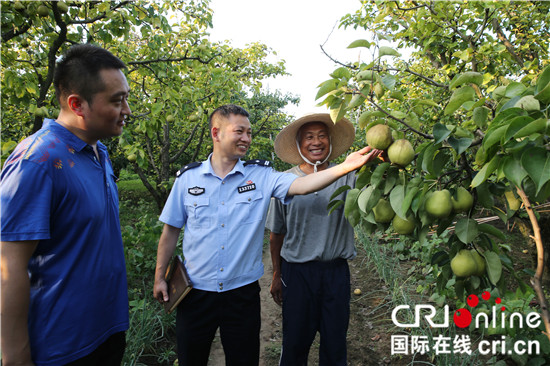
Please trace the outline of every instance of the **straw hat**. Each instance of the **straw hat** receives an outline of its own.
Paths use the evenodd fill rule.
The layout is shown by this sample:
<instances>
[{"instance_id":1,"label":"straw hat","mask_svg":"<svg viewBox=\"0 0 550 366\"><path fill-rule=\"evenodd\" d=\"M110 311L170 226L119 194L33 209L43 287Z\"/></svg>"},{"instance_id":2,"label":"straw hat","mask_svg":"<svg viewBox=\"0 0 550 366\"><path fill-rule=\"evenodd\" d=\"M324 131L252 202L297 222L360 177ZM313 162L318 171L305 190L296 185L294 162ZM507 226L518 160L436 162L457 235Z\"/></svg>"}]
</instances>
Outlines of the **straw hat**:
<instances>
[{"instance_id":1,"label":"straw hat","mask_svg":"<svg viewBox=\"0 0 550 366\"><path fill-rule=\"evenodd\" d=\"M274 143L274 148L275 152L280 159L291 164L298 165L304 162L298 151L296 140L299 129L306 123L315 122L319 122L323 123L327 126L331 140L332 148L332 152L327 160L330 161L335 159L347 151L353 143L355 138L355 129L352 123L344 117L335 124L328 113L315 113L313 114L308 114L294 121L285 127L277 136Z\"/></svg>"}]
</instances>

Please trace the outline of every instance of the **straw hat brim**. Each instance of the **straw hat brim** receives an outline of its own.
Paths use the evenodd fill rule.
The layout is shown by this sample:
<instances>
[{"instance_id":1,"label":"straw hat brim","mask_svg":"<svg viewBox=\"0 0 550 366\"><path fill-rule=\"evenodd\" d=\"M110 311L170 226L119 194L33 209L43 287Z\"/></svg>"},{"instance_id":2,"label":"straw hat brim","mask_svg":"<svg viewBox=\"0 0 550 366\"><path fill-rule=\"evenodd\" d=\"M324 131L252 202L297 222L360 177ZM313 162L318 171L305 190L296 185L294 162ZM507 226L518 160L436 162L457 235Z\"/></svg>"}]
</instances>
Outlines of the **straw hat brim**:
<instances>
[{"instance_id":1,"label":"straw hat brim","mask_svg":"<svg viewBox=\"0 0 550 366\"><path fill-rule=\"evenodd\" d=\"M300 156L296 142L296 137L300 128L307 123L316 122L321 122L327 126L331 138L332 148L332 152L327 160L330 161L335 159L347 151L353 143L355 138L355 129L352 123L344 117L335 124L328 113L315 113L313 114L308 114L294 121L285 127L277 136L274 143L274 148L275 152L280 159L288 163L296 165L304 163L304 159Z\"/></svg>"}]
</instances>

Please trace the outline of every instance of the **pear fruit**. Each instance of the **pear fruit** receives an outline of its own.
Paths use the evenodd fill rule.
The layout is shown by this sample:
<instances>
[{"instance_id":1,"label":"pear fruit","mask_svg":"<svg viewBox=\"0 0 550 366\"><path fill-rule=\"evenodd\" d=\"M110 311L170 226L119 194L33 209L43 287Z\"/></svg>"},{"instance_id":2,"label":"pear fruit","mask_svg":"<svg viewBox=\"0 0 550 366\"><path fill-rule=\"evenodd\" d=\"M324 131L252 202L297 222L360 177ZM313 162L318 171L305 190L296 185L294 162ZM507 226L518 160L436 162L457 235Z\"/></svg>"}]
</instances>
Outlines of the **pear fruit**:
<instances>
[{"instance_id":1,"label":"pear fruit","mask_svg":"<svg viewBox=\"0 0 550 366\"><path fill-rule=\"evenodd\" d=\"M474 201L473 196L463 187L458 187L456 194L457 198L451 197L452 204L454 212L459 213L464 212L468 212L472 208Z\"/></svg>"},{"instance_id":2,"label":"pear fruit","mask_svg":"<svg viewBox=\"0 0 550 366\"><path fill-rule=\"evenodd\" d=\"M61 1L58 1L57 5L58 9L61 13L67 13L68 11L68 6L65 2Z\"/></svg>"},{"instance_id":3,"label":"pear fruit","mask_svg":"<svg viewBox=\"0 0 550 366\"><path fill-rule=\"evenodd\" d=\"M390 145L387 152L389 158L392 163L403 167L407 166L414 159L415 153L414 149L412 145L408 140L404 139L398 139Z\"/></svg>"},{"instance_id":4,"label":"pear fruit","mask_svg":"<svg viewBox=\"0 0 550 366\"><path fill-rule=\"evenodd\" d=\"M458 277L468 277L473 275L477 276L481 276L485 274L486 265L483 257L474 249L470 250L466 249L461 249L455 256L451 261L451 268L453 273Z\"/></svg>"},{"instance_id":5,"label":"pear fruit","mask_svg":"<svg viewBox=\"0 0 550 366\"><path fill-rule=\"evenodd\" d=\"M393 140L390 127L383 124L379 124L372 127L367 131L366 136L366 140L368 145L375 149L384 150L389 147Z\"/></svg>"},{"instance_id":6,"label":"pear fruit","mask_svg":"<svg viewBox=\"0 0 550 366\"><path fill-rule=\"evenodd\" d=\"M391 206L391 204L386 200L382 198L381 198L377 204L373 209L375 220L376 222L381 223L388 223L392 220L395 215L395 213Z\"/></svg>"},{"instance_id":7,"label":"pear fruit","mask_svg":"<svg viewBox=\"0 0 550 366\"><path fill-rule=\"evenodd\" d=\"M397 215L395 215L392 221L392 225L395 231L399 234L406 235L410 234L414 231L415 227L414 216L412 215L407 216L407 219L404 219Z\"/></svg>"},{"instance_id":8,"label":"pear fruit","mask_svg":"<svg viewBox=\"0 0 550 366\"><path fill-rule=\"evenodd\" d=\"M471 255L470 250L466 249L461 249L455 256L451 261L451 268L453 273L458 277L468 277L476 273L477 269L477 264L473 256Z\"/></svg>"},{"instance_id":9,"label":"pear fruit","mask_svg":"<svg viewBox=\"0 0 550 366\"><path fill-rule=\"evenodd\" d=\"M506 191L504 194L507 201L508 206L510 210L515 211L519 209L521 205L521 200L516 197L513 192L514 191Z\"/></svg>"},{"instance_id":10,"label":"pear fruit","mask_svg":"<svg viewBox=\"0 0 550 366\"><path fill-rule=\"evenodd\" d=\"M425 208L428 213L432 216L440 219L448 217L451 213L453 206L451 199L451 195L449 191L445 189L433 192L427 199L425 203Z\"/></svg>"},{"instance_id":11,"label":"pear fruit","mask_svg":"<svg viewBox=\"0 0 550 366\"><path fill-rule=\"evenodd\" d=\"M41 17L47 17L49 14L49 9L48 7L44 5L39 5L37 9L37 14Z\"/></svg>"},{"instance_id":12,"label":"pear fruit","mask_svg":"<svg viewBox=\"0 0 550 366\"><path fill-rule=\"evenodd\" d=\"M484 257L483 257L475 250L470 250L470 252L476 263L477 268L475 272L473 274L479 277L483 276L485 273L486 267L486 263Z\"/></svg>"}]
</instances>

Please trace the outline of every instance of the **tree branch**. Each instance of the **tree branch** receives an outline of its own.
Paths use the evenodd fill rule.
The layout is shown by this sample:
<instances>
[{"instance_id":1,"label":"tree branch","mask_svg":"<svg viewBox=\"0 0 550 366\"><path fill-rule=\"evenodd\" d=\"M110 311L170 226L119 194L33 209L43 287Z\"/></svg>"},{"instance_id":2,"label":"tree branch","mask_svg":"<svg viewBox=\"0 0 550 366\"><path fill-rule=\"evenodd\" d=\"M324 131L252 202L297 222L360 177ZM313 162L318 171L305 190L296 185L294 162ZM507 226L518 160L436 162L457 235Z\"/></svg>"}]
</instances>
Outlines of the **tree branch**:
<instances>
[{"instance_id":1,"label":"tree branch","mask_svg":"<svg viewBox=\"0 0 550 366\"><path fill-rule=\"evenodd\" d=\"M382 112L392 119L401 123L402 124L407 127L407 129L425 138L430 139L434 139L433 135L427 134L417 130L412 127L406 122L402 119L395 117L375 103L372 97L373 96L366 96L360 92L358 93L363 96L366 99L378 110Z\"/></svg>"},{"instance_id":2,"label":"tree branch","mask_svg":"<svg viewBox=\"0 0 550 366\"><path fill-rule=\"evenodd\" d=\"M548 307L548 303L542 287L542 278L544 270L544 247L541 236L540 229L536 216L528 198L524 191L519 187L517 187L517 191L523 202L526 211L529 217L532 226L537 252L537 266L535 276L530 280L537 295L541 309L541 313L546 330L545 334L550 339L550 313Z\"/></svg>"},{"instance_id":3,"label":"tree branch","mask_svg":"<svg viewBox=\"0 0 550 366\"><path fill-rule=\"evenodd\" d=\"M522 68L524 66L523 61L523 60L515 51L513 44L508 40L503 31L501 27L497 18L492 19L492 23L494 30L497 35L498 39L503 43L507 50L518 63Z\"/></svg>"}]
</instances>

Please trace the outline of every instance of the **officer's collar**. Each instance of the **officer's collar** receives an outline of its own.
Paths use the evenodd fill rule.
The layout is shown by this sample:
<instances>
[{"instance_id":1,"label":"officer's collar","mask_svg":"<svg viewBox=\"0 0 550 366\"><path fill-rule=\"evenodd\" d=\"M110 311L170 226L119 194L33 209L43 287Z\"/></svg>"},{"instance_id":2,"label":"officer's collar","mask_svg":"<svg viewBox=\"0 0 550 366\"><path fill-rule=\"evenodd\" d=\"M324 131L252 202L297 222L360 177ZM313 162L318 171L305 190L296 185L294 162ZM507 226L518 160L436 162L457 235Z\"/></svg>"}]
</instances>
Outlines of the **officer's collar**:
<instances>
[{"instance_id":1,"label":"officer's collar","mask_svg":"<svg viewBox=\"0 0 550 366\"><path fill-rule=\"evenodd\" d=\"M211 162L212 154L212 152L208 157L204 164L200 167L201 170L201 174L210 174L214 176L217 176L213 169ZM237 162L231 171L226 175L228 176L237 173L245 174L244 173L244 164L242 160L240 159L239 158Z\"/></svg>"}]
</instances>

